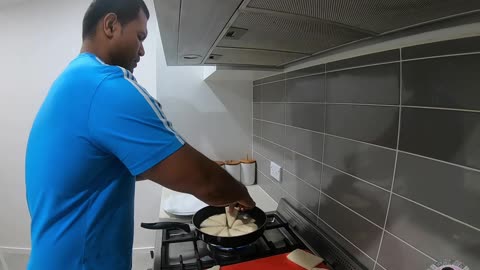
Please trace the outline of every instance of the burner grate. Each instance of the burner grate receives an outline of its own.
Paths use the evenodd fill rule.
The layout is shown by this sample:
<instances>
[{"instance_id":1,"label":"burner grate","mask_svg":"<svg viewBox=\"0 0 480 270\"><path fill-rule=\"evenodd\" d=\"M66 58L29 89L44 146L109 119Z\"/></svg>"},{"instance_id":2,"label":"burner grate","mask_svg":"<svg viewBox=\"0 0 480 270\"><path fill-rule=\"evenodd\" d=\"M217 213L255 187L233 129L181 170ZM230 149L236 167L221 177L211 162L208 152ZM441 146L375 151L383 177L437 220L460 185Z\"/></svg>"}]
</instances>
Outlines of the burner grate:
<instances>
[{"instance_id":1,"label":"burner grate","mask_svg":"<svg viewBox=\"0 0 480 270\"><path fill-rule=\"evenodd\" d=\"M241 248L229 249L225 249L221 247L215 247L206 244L200 240L195 232L187 233L174 229L162 230L161 261L161 270L193 270L210 268L215 265L219 265L223 266L290 252L297 248L306 248L290 228L288 224L275 214L268 214L265 232L255 243ZM175 245L182 245L182 249L179 251ZM177 258L176 253L180 253ZM189 257L188 252L192 253Z\"/></svg>"}]
</instances>

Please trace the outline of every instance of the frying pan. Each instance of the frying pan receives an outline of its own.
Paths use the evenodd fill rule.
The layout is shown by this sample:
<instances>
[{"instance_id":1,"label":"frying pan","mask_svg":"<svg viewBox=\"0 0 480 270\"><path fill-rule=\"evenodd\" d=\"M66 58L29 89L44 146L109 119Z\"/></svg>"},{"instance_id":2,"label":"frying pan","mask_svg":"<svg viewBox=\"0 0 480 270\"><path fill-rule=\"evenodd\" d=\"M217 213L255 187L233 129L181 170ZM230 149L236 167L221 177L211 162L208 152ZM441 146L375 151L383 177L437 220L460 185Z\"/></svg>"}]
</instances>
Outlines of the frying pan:
<instances>
[{"instance_id":1,"label":"frying pan","mask_svg":"<svg viewBox=\"0 0 480 270\"><path fill-rule=\"evenodd\" d=\"M258 229L255 231L244 235L232 237L223 237L206 234L200 231L200 224L208 218L214 215L225 213L225 207L218 207L208 206L201 209L195 213L192 219L192 223L199 238L205 242L205 243L226 248L234 248L244 246L254 242L264 234L265 226L267 220L266 215L262 210L257 207L238 214L240 215L245 214L254 219ZM158 222L156 223L142 223L141 227L152 230L171 229L181 229L188 233L191 232L190 225L188 224L177 222Z\"/></svg>"}]
</instances>

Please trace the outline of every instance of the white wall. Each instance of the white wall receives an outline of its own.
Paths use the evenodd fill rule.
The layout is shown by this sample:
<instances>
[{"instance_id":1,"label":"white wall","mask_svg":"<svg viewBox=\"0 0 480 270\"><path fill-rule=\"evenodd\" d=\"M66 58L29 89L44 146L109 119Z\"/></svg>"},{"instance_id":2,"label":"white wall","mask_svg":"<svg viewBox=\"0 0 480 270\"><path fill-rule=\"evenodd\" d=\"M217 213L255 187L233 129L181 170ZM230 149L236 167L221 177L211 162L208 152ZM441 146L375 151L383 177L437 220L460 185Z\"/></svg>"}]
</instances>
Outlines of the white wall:
<instances>
[{"instance_id":1,"label":"white wall","mask_svg":"<svg viewBox=\"0 0 480 270\"><path fill-rule=\"evenodd\" d=\"M0 9L1 60L0 70L2 85L0 91L0 124L1 128L0 157L0 270L9 265L8 270L21 269L27 260L30 246L29 230L30 220L25 198L24 163L26 144L30 128L36 113L48 91L50 85L71 59L78 54L81 44L81 20L90 0L65 1L55 0L38 0ZM165 112L176 128L186 139L189 143L213 159L238 159L250 152L251 144L251 112L252 90L251 83L242 81L205 83L202 79L203 67L166 67L152 0L147 0L152 16L149 22L149 36L145 43L146 54L135 73L138 80L153 96L157 96L163 105ZM159 211L161 187L150 182L146 181L137 184L135 223L137 227L134 247L141 251L153 246L154 232L140 229L139 224L143 221L155 221Z\"/></svg>"},{"instance_id":2,"label":"white wall","mask_svg":"<svg viewBox=\"0 0 480 270\"><path fill-rule=\"evenodd\" d=\"M30 128L36 113L53 81L71 60L78 54L81 44L81 23L83 15L91 0L69 1L44 0L42 1L32 1L0 9L0 27L1 45L0 58L2 62L0 69L2 84L0 91L0 124L1 128L0 155L0 270L8 266L8 270L20 269L25 265L30 248L29 217L25 198L24 163L26 144ZM151 34L144 44L148 54L140 64L135 73L138 80L155 96L156 92L156 44L159 34L155 21L151 20L149 24ZM143 220L153 220L158 213L161 187L145 182L137 184L135 224L139 224ZM135 240L135 247L140 248L153 246L153 233L137 228L138 236ZM150 10L154 10L150 0Z\"/></svg>"},{"instance_id":3,"label":"white wall","mask_svg":"<svg viewBox=\"0 0 480 270\"><path fill-rule=\"evenodd\" d=\"M1 45L0 58L3 63L0 67L2 82L0 93L0 124L2 132L0 143L0 229L0 246L15 248L30 248L29 229L29 218L26 204L24 180L24 162L26 146L29 131L35 115L51 83L72 58L78 53L81 43L81 25L82 13L73 11L85 10L88 1L71 1L67 3L62 1L55 4L43 1L33 1L26 4L9 7L0 11L0 26Z\"/></svg>"},{"instance_id":4,"label":"white wall","mask_svg":"<svg viewBox=\"0 0 480 270\"><path fill-rule=\"evenodd\" d=\"M211 159L218 160L239 159L251 154L251 121L252 83L245 81L203 81L203 67L166 67L163 53L158 56L159 61L158 78L157 83L158 87L157 98L162 103L165 112L177 131L192 145Z\"/></svg>"}]
</instances>

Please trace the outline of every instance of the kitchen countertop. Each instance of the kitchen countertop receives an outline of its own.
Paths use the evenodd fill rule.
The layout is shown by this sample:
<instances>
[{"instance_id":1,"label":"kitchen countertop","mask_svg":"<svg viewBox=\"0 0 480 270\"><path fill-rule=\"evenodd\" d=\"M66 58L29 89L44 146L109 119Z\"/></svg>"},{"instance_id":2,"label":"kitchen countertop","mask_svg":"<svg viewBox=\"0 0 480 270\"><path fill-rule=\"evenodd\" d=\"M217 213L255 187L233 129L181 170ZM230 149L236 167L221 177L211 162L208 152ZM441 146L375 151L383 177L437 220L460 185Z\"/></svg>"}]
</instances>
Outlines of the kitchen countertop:
<instances>
[{"instance_id":1,"label":"kitchen countertop","mask_svg":"<svg viewBox=\"0 0 480 270\"><path fill-rule=\"evenodd\" d=\"M278 205L260 186L256 185L248 186L247 185L247 189L259 208L263 210L264 212L268 212L276 210ZM160 219L181 219L190 220L191 217L185 217L171 216L164 211L162 206L164 202L167 198L173 194L177 193L177 192L164 187L162 191L161 204L159 216Z\"/></svg>"}]
</instances>

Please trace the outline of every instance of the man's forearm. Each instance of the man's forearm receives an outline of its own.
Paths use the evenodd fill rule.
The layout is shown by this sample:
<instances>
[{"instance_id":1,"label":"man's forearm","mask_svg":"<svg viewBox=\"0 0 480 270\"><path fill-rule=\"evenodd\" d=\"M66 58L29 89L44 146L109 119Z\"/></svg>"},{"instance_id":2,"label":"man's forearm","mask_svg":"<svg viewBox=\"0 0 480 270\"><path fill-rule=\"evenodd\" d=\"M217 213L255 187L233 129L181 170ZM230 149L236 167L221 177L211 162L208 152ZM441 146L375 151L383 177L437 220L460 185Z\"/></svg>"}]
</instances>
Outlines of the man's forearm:
<instances>
[{"instance_id":1,"label":"man's forearm","mask_svg":"<svg viewBox=\"0 0 480 270\"><path fill-rule=\"evenodd\" d=\"M196 196L203 201L210 205L219 206L223 206L231 204L249 196L246 187L234 178L227 172L217 165L215 163L216 168L211 170L211 175L208 176L208 181L206 181L207 185L202 188Z\"/></svg>"}]
</instances>

